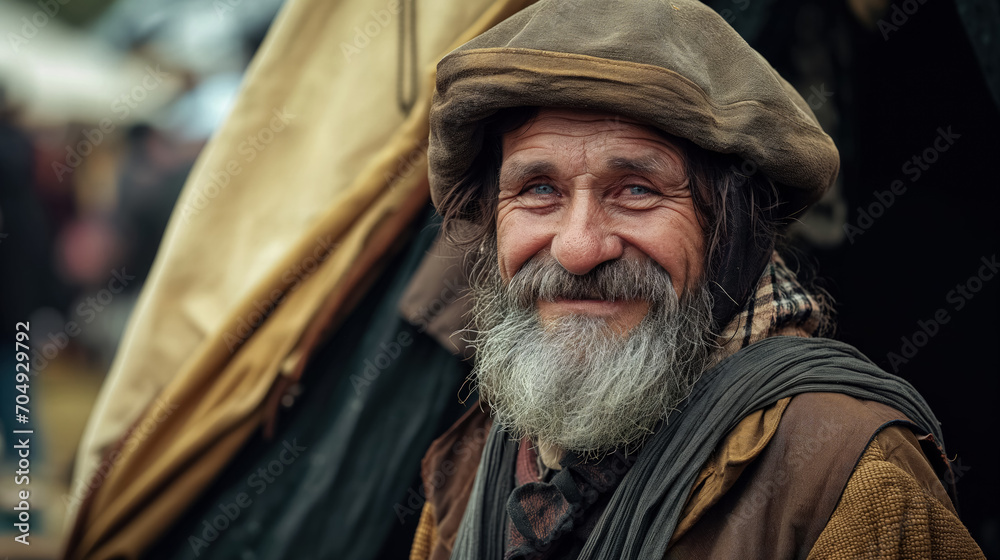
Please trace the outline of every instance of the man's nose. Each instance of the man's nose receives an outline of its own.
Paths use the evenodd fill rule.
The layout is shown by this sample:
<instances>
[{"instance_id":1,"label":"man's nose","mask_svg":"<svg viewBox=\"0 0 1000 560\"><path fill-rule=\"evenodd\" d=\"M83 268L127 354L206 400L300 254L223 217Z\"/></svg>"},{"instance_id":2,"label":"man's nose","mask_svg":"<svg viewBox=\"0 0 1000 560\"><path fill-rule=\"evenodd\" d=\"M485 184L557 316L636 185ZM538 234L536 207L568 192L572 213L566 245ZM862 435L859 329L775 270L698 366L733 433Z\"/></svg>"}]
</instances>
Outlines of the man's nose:
<instances>
[{"instance_id":1,"label":"man's nose","mask_svg":"<svg viewBox=\"0 0 1000 560\"><path fill-rule=\"evenodd\" d=\"M586 194L580 193L571 200L551 244L551 254L564 269L575 275L585 274L601 263L623 257L624 245L620 237L613 232L611 218L604 213L599 203Z\"/></svg>"}]
</instances>

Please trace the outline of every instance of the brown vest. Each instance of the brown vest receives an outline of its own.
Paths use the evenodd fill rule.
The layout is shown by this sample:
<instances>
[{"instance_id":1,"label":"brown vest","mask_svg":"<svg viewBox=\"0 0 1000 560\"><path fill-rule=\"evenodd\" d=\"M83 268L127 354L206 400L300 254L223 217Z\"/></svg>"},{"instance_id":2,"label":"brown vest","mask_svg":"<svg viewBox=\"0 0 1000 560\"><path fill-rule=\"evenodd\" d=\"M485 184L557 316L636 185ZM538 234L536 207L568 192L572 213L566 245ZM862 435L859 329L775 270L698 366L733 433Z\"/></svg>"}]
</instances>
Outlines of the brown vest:
<instances>
[{"instance_id":1,"label":"brown vest","mask_svg":"<svg viewBox=\"0 0 1000 560\"><path fill-rule=\"evenodd\" d=\"M912 426L901 413L885 405L832 393L806 393L793 398L783 415L777 431L759 456L744 470L735 484L708 509L686 534L677 539L666 555L667 560L722 558L747 559L806 558L834 511L858 461L873 438L885 428L894 425Z\"/></svg>"},{"instance_id":2,"label":"brown vest","mask_svg":"<svg viewBox=\"0 0 1000 560\"><path fill-rule=\"evenodd\" d=\"M680 524L691 529L676 535L665 557L670 560L721 558L746 559L805 558L828 522L859 459L873 438L886 427L895 425L912 426L902 414L888 406L835 393L808 393L794 397L784 411L777 429L760 452L739 474L734 483L708 497L710 506L688 513L696 518L693 527L687 518ZM428 501L433 509L436 537L430 557L434 560L443 560L448 558L469 497L490 424L489 416L475 407L431 446L423 462L423 475ZM941 487L927 461L918 467L922 485ZM701 490L695 487L692 497Z\"/></svg>"}]
</instances>

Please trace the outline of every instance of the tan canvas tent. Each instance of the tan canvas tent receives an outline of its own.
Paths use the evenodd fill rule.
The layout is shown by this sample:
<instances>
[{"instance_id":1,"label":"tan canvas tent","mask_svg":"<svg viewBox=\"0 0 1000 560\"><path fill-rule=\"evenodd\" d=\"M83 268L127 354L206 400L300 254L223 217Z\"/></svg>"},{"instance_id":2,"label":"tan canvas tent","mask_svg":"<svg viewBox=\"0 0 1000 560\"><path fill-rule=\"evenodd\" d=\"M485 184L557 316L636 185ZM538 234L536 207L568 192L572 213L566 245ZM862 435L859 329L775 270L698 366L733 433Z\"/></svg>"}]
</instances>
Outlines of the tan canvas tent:
<instances>
[{"instance_id":1,"label":"tan canvas tent","mask_svg":"<svg viewBox=\"0 0 1000 560\"><path fill-rule=\"evenodd\" d=\"M526 0L449 0L421 6L414 20L413 2L372 0L323 1L293 0L283 8L249 70L232 114L202 153L175 208L156 259L84 435L69 503L76 514L66 541L66 558L138 557L188 507L256 430L266 429L277 402L324 331L337 326L400 233L427 204L426 159L427 116L435 64L444 54L530 3Z\"/></svg>"}]
</instances>

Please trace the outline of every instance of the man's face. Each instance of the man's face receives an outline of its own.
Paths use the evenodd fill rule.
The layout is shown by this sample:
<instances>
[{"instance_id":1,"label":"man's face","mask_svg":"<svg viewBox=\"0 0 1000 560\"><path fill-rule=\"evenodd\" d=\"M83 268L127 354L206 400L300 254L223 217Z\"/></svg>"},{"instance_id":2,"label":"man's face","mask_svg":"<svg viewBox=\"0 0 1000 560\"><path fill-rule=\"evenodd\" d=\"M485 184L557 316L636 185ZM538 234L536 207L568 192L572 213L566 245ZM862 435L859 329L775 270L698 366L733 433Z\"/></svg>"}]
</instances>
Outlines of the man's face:
<instances>
[{"instance_id":1,"label":"man's face","mask_svg":"<svg viewBox=\"0 0 1000 560\"><path fill-rule=\"evenodd\" d=\"M501 276L506 283L533 257L555 259L569 274L584 275L602 263L619 259L639 261L649 258L668 272L678 296L691 289L701 277L704 247L703 234L696 215L681 149L648 126L609 114L559 109L543 109L529 123L504 136L497 220L498 257ZM648 311L648 303L640 300L560 299L536 302L542 323L572 314L604 318L615 331L625 334L638 324Z\"/></svg>"},{"instance_id":2,"label":"man's face","mask_svg":"<svg viewBox=\"0 0 1000 560\"><path fill-rule=\"evenodd\" d=\"M685 399L703 367L710 345L712 298L700 277L703 245L679 149L650 129L603 114L542 110L534 120L504 137L496 237L484 239L470 279L474 301L476 363L474 373L482 397L491 405L497 423L515 437L528 436L551 447L596 454L638 442Z\"/></svg>"}]
</instances>

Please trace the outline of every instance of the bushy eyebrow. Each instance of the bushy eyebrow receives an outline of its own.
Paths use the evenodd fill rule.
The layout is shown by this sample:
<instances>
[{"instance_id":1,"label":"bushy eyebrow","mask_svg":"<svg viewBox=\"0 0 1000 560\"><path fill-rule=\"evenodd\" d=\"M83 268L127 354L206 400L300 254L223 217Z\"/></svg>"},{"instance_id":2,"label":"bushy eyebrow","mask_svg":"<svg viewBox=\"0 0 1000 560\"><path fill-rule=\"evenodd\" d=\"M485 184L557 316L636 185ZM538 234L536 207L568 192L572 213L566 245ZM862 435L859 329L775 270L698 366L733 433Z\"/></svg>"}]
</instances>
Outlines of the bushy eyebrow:
<instances>
[{"instance_id":1,"label":"bushy eyebrow","mask_svg":"<svg viewBox=\"0 0 1000 560\"><path fill-rule=\"evenodd\" d=\"M627 158L621 157L613 158L607 163L607 168L614 170L628 171L644 175L651 175L666 176L668 172L663 163L659 158L651 157L650 156L637 158Z\"/></svg>"},{"instance_id":2,"label":"bushy eyebrow","mask_svg":"<svg viewBox=\"0 0 1000 560\"><path fill-rule=\"evenodd\" d=\"M653 177L667 177L671 175L670 171L663 161L659 158L651 156L645 156L636 158L620 157L613 157L603 165L604 169L614 171L623 171ZM519 185L531 177L557 174L557 168L554 163L544 160L527 162L513 161L502 168L499 179L501 187L505 185Z\"/></svg>"},{"instance_id":3,"label":"bushy eyebrow","mask_svg":"<svg viewBox=\"0 0 1000 560\"><path fill-rule=\"evenodd\" d=\"M529 178L534 176L555 174L556 166L550 162L542 160L525 163L517 161L511 162L507 166L502 168L499 179L500 185L518 185Z\"/></svg>"}]
</instances>

